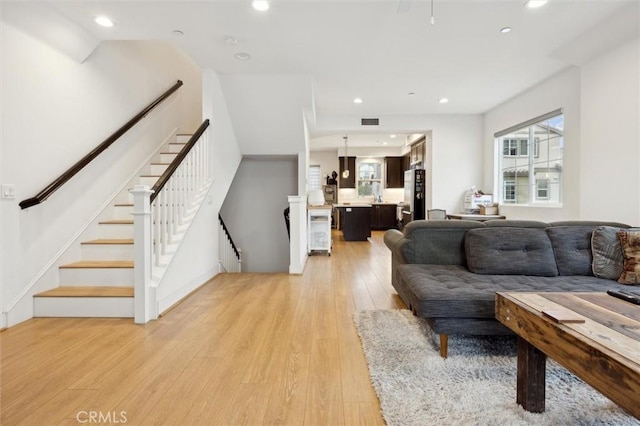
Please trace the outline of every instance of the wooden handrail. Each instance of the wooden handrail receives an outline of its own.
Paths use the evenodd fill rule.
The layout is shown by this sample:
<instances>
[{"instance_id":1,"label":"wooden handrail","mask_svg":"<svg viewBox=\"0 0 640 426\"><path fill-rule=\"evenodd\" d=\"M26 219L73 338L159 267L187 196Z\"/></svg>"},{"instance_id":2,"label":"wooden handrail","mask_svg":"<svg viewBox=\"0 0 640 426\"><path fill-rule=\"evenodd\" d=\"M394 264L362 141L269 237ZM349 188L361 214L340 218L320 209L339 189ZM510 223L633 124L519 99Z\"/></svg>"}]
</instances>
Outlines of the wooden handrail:
<instances>
[{"instance_id":1,"label":"wooden handrail","mask_svg":"<svg viewBox=\"0 0 640 426\"><path fill-rule=\"evenodd\" d=\"M89 153L42 190L36 196L23 200L19 204L22 210L39 204L46 200L48 197L62 186L100 154L104 151L148 114L157 106L176 91L183 85L183 81L179 80L173 86L111 135Z\"/></svg>"},{"instance_id":2,"label":"wooden handrail","mask_svg":"<svg viewBox=\"0 0 640 426\"><path fill-rule=\"evenodd\" d=\"M199 127L186 144L170 164L151 189L154 191L150 199L152 203L177 169L186 156L203 134L209 125L209 119L206 119Z\"/></svg>"},{"instance_id":3,"label":"wooden handrail","mask_svg":"<svg viewBox=\"0 0 640 426\"><path fill-rule=\"evenodd\" d=\"M239 250L237 248L231 236L229 231L220 214L218 216L220 224L221 224L224 231L235 253L237 258L240 258Z\"/></svg>"}]
</instances>

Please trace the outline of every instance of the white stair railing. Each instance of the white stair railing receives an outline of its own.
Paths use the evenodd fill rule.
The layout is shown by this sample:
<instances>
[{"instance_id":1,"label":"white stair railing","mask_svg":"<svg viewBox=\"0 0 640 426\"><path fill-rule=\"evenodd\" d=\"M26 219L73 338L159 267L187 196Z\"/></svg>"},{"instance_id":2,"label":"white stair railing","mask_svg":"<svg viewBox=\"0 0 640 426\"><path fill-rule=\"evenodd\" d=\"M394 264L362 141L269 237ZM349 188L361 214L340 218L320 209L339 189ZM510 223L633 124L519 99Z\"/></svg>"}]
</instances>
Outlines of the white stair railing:
<instances>
[{"instance_id":1,"label":"white stair railing","mask_svg":"<svg viewBox=\"0 0 640 426\"><path fill-rule=\"evenodd\" d=\"M145 323L158 317L156 294L156 285L164 273L183 236L191 222L212 182L211 151L207 129L209 125L209 120L205 120L151 189L147 186L137 184L131 192L134 198L134 291L135 323Z\"/></svg>"},{"instance_id":2,"label":"white stair railing","mask_svg":"<svg viewBox=\"0 0 640 426\"><path fill-rule=\"evenodd\" d=\"M224 272L235 273L242 272L242 249L237 248L225 224L220 215L219 216L218 248L219 258L219 272Z\"/></svg>"}]
</instances>

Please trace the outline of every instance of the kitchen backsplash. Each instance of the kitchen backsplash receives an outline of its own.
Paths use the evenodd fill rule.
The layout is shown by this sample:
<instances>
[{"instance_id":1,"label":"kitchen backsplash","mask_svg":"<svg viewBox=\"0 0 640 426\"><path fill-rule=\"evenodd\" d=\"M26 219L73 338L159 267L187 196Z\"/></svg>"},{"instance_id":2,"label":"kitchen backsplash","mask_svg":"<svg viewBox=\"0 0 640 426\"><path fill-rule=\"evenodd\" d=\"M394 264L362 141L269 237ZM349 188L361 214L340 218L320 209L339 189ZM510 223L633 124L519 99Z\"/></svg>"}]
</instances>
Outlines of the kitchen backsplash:
<instances>
[{"instance_id":1,"label":"kitchen backsplash","mask_svg":"<svg viewBox=\"0 0 640 426\"><path fill-rule=\"evenodd\" d=\"M373 196L363 197L357 197L357 190L352 188L348 188L344 189L339 189L338 194L338 203L351 202L349 203L365 202L369 203L373 202ZM383 189L382 194L382 201L385 203L396 203L404 201L404 192L403 188L391 188L389 189Z\"/></svg>"}]
</instances>

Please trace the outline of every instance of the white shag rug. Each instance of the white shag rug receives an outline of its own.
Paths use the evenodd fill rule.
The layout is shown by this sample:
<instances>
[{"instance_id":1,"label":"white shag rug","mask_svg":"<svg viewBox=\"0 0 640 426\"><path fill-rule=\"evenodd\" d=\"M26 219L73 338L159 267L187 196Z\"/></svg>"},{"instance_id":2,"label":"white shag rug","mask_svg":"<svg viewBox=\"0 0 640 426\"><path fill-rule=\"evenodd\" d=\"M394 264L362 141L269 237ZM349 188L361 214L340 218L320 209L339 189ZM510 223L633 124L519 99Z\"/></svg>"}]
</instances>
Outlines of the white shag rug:
<instances>
[{"instance_id":1,"label":"white shag rug","mask_svg":"<svg viewBox=\"0 0 640 426\"><path fill-rule=\"evenodd\" d=\"M381 404L383 417L388 425L424 426L433 425L640 425L640 421L633 417L559 365L547 359L546 386L546 411L540 414L527 412L516 403L516 341L514 337L472 337L450 336L448 359L441 358L434 334L424 321L414 316L407 310L373 310L359 312L354 315L354 321L359 334L367 361L372 382Z\"/></svg>"}]
</instances>

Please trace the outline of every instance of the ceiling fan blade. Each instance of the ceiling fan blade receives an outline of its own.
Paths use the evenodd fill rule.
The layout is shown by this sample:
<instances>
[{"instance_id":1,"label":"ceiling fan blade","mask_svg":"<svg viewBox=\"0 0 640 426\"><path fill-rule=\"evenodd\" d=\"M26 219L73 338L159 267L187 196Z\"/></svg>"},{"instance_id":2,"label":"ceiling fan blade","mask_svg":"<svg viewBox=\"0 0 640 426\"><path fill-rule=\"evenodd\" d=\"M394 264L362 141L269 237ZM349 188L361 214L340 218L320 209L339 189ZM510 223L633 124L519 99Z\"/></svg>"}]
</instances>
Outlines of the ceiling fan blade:
<instances>
[{"instance_id":1,"label":"ceiling fan blade","mask_svg":"<svg viewBox=\"0 0 640 426\"><path fill-rule=\"evenodd\" d=\"M397 13L400 14L408 12L411 8L412 0L398 0L398 4Z\"/></svg>"}]
</instances>

